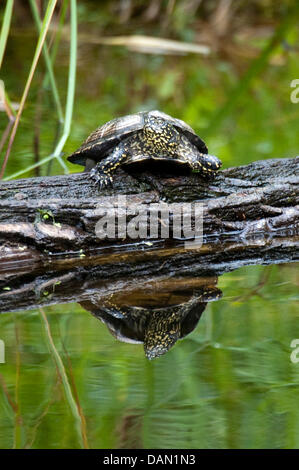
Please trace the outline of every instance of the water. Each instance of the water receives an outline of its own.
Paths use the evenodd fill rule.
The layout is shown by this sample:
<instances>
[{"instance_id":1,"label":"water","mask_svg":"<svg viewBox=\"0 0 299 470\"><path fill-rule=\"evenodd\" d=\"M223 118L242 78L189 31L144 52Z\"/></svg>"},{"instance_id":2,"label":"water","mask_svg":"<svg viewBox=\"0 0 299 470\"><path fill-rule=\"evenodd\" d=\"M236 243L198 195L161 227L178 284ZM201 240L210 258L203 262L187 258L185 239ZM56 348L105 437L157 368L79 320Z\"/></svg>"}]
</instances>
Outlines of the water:
<instances>
[{"instance_id":1,"label":"water","mask_svg":"<svg viewBox=\"0 0 299 470\"><path fill-rule=\"evenodd\" d=\"M130 448L134 447L157 448L261 448L272 447L293 448L298 446L298 420L297 411L299 364L291 362L291 341L299 337L298 278L296 265L249 267L220 276L217 287L223 291L223 298L209 303L194 331L176 344L168 353L150 362L145 357L142 345L119 342L98 319L76 304L55 305L41 309L0 315L1 336L5 341L5 364L1 364L0 443L2 448L18 447L75 448L85 445L95 448ZM51 336L64 366L74 399L80 406L83 421L72 410L72 404L55 364L57 358L48 343ZM50 336L46 334L43 313L47 316L50 327Z\"/></svg>"},{"instance_id":2,"label":"water","mask_svg":"<svg viewBox=\"0 0 299 470\"><path fill-rule=\"evenodd\" d=\"M215 286L222 291L222 297L208 303L195 329L171 348L168 353L152 361L146 360L142 344L130 344L114 339L105 324L77 303L61 304L0 315L0 338L5 344L5 362L0 364L0 448L76 448L80 447L103 448L267 448L299 448L298 394L299 363L291 361L291 342L299 337L298 278L298 264L285 264L280 266L250 266L220 276ZM267 67L263 82L252 86L214 132L212 124L215 110L227 97L231 89L231 81L238 80L236 73L229 64L213 59L208 63L198 56L166 57L133 53L120 48L111 49L81 42L79 53L76 97L71 135L64 150L70 154L94 128L113 117L145 109L157 108L185 120L203 136L209 132L209 148L223 160L224 167L243 164L267 157L293 157L298 150L299 138L295 116L298 111L288 99L289 70L297 71L297 57L289 55L286 59L288 67ZM49 90L45 90L38 114L38 97L43 75L40 65L29 96L7 169L7 176L34 162L33 143L34 134L38 135L40 157L47 156L53 149L56 137L57 121ZM3 77L11 100L19 101L34 43L32 37L14 32L9 41ZM63 43L57 58L58 83L63 98L67 77L68 43ZM62 173L58 163L54 161L50 174ZM192 294L185 292L179 300L186 303ZM22 66L19 75L14 72L17 59ZM2 113L0 125L2 131L7 124ZM172 304L161 294L162 306ZM51 301L51 292L47 292L45 304ZM133 295L131 304L141 305ZM45 174L49 168L43 167L40 173ZM156 291L154 298L158 303L159 295ZM71 172L78 169L69 165ZM126 302L129 296L123 291Z\"/></svg>"}]
</instances>

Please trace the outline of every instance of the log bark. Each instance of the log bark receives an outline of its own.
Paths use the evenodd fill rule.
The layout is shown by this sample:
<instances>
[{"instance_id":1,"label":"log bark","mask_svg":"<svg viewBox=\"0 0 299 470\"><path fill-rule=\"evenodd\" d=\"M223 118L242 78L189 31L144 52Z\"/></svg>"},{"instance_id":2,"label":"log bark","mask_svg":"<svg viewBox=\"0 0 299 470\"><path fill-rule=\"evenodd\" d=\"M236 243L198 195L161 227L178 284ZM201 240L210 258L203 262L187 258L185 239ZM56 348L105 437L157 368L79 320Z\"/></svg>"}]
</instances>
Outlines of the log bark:
<instances>
[{"instance_id":1,"label":"log bark","mask_svg":"<svg viewBox=\"0 0 299 470\"><path fill-rule=\"evenodd\" d=\"M118 240L99 240L95 232L95 227L100 215L118 202L118 195L126 195L127 205L158 203L162 201L169 203L200 202L204 204L204 235L216 237L225 234L243 235L258 232L273 233L279 230L298 229L299 157L292 159L283 159L259 161L246 166L228 169L220 172L212 182L203 181L197 175L165 177L143 174L131 176L119 169L115 178L114 187L98 191L86 173L50 177L32 178L0 183L0 241L24 242L37 250L59 251L95 248L116 245ZM132 239L124 241L132 246Z\"/></svg>"},{"instance_id":2,"label":"log bark","mask_svg":"<svg viewBox=\"0 0 299 470\"><path fill-rule=\"evenodd\" d=\"M116 173L114 187L98 191L86 173L48 177L32 178L0 183L0 291L0 310L6 311L31 305L36 295L40 304L40 292L51 290L51 299L44 295L42 300L50 303L74 301L82 286L88 286L96 278L106 293L150 280L157 281L179 275L189 277L210 275L216 276L244 265L282 263L298 260L299 206L299 157L291 159L281 159L258 161L249 165L222 170L213 181L203 181L196 175L163 175L144 173L128 173L120 169ZM185 239L149 238L133 240L128 237L102 240L97 237L95 229L99 216L118 203L118 195L125 195L129 209L135 204L199 202L203 204L203 245L185 250Z\"/></svg>"}]
</instances>

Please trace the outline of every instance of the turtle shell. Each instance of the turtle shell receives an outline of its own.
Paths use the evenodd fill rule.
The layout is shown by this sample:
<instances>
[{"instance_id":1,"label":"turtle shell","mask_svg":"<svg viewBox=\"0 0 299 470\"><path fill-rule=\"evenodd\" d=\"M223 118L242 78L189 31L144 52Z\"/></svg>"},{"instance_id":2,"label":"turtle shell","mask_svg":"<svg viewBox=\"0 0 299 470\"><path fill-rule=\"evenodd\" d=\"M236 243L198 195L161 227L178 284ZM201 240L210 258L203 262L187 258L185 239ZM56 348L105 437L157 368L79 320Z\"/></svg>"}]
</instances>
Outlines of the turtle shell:
<instances>
[{"instance_id":1,"label":"turtle shell","mask_svg":"<svg viewBox=\"0 0 299 470\"><path fill-rule=\"evenodd\" d=\"M152 116L159 117L171 123L177 130L181 132L189 139L191 143L195 145L201 153L208 153L207 147L202 139L196 134L192 128L183 121L172 117L158 110L147 112L140 112L135 114L129 115L114 119L106 123L92 132L79 149L68 157L69 161L76 164L85 165L88 158L97 162L105 158L110 151L122 140L141 130L145 123L145 118Z\"/></svg>"}]
</instances>

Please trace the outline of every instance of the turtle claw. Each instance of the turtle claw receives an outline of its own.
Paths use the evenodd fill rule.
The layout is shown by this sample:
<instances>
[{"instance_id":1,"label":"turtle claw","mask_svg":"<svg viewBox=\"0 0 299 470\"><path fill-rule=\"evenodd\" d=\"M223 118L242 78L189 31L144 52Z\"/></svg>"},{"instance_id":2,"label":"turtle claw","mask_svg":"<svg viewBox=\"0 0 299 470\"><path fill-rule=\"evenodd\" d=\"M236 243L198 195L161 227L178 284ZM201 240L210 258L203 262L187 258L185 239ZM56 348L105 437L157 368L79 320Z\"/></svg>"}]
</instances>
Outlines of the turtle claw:
<instances>
[{"instance_id":1,"label":"turtle claw","mask_svg":"<svg viewBox=\"0 0 299 470\"><path fill-rule=\"evenodd\" d=\"M102 189L113 185L113 181L112 177L108 175L100 174L98 179L99 189Z\"/></svg>"},{"instance_id":2,"label":"turtle claw","mask_svg":"<svg viewBox=\"0 0 299 470\"><path fill-rule=\"evenodd\" d=\"M100 172L95 168L93 168L90 172L90 178L98 185L100 190L109 186L112 186L113 184L113 178L108 174L103 173L105 172Z\"/></svg>"}]
</instances>

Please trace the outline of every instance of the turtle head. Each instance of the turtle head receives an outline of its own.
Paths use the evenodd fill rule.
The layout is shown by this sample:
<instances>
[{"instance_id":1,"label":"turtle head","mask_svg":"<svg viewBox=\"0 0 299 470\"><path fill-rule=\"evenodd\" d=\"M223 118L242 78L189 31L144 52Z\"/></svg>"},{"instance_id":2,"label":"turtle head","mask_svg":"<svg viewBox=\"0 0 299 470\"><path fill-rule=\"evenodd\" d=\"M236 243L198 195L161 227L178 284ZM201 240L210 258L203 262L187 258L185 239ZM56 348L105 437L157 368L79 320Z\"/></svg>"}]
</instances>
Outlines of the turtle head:
<instances>
[{"instance_id":1,"label":"turtle head","mask_svg":"<svg viewBox=\"0 0 299 470\"><path fill-rule=\"evenodd\" d=\"M152 314L145 331L144 344L144 348L146 356L149 360L156 358L164 354L174 345L181 335L181 319L175 315L175 313L170 314L159 312L152 312Z\"/></svg>"},{"instance_id":2,"label":"turtle head","mask_svg":"<svg viewBox=\"0 0 299 470\"><path fill-rule=\"evenodd\" d=\"M180 142L180 135L173 125L164 119L157 116L148 116L144 124L143 133L146 144L159 150L164 150L168 152L172 149L175 150Z\"/></svg>"},{"instance_id":3,"label":"turtle head","mask_svg":"<svg viewBox=\"0 0 299 470\"><path fill-rule=\"evenodd\" d=\"M205 175L209 175L213 176L222 165L222 162L215 156L198 152L199 153L194 155L194 159L192 163L192 167L193 171L198 172L199 172Z\"/></svg>"}]
</instances>

